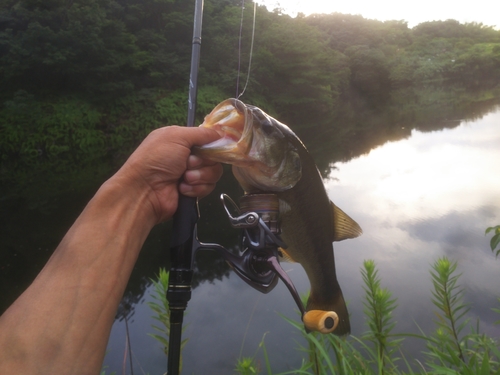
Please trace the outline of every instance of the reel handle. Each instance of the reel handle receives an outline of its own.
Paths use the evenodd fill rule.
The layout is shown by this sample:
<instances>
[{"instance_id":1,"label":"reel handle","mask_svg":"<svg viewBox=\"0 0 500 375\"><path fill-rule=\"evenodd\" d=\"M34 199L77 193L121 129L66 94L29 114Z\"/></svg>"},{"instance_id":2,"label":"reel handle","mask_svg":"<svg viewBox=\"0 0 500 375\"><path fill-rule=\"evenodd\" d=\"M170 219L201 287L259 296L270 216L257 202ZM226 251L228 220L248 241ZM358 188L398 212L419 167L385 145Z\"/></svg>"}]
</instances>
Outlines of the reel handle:
<instances>
[{"instance_id":1,"label":"reel handle","mask_svg":"<svg viewBox=\"0 0 500 375\"><path fill-rule=\"evenodd\" d=\"M316 331L325 334L330 333L334 331L338 325L339 319L337 314L333 311L311 310L304 313L302 318L306 330L311 331Z\"/></svg>"}]
</instances>

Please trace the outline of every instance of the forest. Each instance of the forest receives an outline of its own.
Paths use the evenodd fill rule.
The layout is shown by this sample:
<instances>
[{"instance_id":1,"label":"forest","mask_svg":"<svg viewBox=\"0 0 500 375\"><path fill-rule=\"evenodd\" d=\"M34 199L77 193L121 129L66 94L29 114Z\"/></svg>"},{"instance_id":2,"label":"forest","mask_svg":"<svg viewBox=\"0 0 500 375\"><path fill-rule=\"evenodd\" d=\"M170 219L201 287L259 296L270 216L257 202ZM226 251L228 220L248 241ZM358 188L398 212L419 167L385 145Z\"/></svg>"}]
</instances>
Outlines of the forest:
<instances>
[{"instance_id":1,"label":"forest","mask_svg":"<svg viewBox=\"0 0 500 375\"><path fill-rule=\"evenodd\" d=\"M193 25L194 0L0 0L0 187L10 181L28 179L22 171L35 169L42 173L46 170L71 171L78 164L80 172L87 166L95 172L95 164L104 158L121 159L151 130L162 125L185 123ZM310 130L354 135L360 132L342 120L364 111L369 115L397 93L410 88L417 91L429 84L445 84L452 81L468 88L485 83L494 89L500 81L500 32L492 26L475 23L462 24L454 20L425 22L410 29L405 21L397 20L384 22L339 13L292 17L257 5L253 56L248 86L242 100L262 107L269 113L289 125L300 135ZM243 13L240 0L206 0L204 10L198 101L198 121L221 100L236 95L236 81L240 80L240 92L247 75L252 33L253 3L247 2ZM405 105L416 100L399 101L400 116L408 115ZM348 157L352 150L340 150L339 159Z\"/></svg>"}]
</instances>

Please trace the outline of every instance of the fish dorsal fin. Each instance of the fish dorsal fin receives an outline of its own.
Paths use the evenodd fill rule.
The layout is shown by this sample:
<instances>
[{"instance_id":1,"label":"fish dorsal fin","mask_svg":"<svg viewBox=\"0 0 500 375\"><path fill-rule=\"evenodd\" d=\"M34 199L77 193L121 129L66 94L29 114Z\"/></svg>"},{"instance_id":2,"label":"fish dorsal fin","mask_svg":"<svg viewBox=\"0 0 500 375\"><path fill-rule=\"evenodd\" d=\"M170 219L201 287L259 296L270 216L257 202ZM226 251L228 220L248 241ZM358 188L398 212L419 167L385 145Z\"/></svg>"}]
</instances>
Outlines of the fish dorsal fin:
<instances>
[{"instance_id":1,"label":"fish dorsal fin","mask_svg":"<svg viewBox=\"0 0 500 375\"><path fill-rule=\"evenodd\" d=\"M280 255L280 261L287 262L292 262L292 263L296 262L289 254L286 250L280 247L279 246L279 250L278 248Z\"/></svg>"},{"instance_id":2,"label":"fish dorsal fin","mask_svg":"<svg viewBox=\"0 0 500 375\"><path fill-rule=\"evenodd\" d=\"M333 219L333 230L332 241L341 241L346 239L355 238L362 234L362 230L358 223L357 223L339 208L332 202L330 201L332 211Z\"/></svg>"}]
</instances>

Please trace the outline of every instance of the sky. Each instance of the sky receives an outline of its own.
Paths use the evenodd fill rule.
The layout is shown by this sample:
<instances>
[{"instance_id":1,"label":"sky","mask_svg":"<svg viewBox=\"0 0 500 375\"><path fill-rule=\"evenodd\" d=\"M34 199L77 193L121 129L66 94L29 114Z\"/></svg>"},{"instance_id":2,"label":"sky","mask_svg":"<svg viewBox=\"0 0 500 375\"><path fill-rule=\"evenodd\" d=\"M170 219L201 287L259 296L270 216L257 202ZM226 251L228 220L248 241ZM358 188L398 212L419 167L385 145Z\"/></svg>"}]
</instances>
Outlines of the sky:
<instances>
[{"instance_id":1,"label":"sky","mask_svg":"<svg viewBox=\"0 0 500 375\"><path fill-rule=\"evenodd\" d=\"M275 8L278 3L289 14L293 16L299 11L307 15L314 13L329 13L336 12L348 14L359 14L366 18L384 21L389 20L406 20L409 27L414 27L420 23L428 21L454 19L462 23L475 22L500 28L500 19L498 15L497 0L454 1L450 0L422 0L418 1L384 0L375 1L367 0L334 1L329 0L256 0L260 4L264 4L271 10Z\"/></svg>"}]
</instances>

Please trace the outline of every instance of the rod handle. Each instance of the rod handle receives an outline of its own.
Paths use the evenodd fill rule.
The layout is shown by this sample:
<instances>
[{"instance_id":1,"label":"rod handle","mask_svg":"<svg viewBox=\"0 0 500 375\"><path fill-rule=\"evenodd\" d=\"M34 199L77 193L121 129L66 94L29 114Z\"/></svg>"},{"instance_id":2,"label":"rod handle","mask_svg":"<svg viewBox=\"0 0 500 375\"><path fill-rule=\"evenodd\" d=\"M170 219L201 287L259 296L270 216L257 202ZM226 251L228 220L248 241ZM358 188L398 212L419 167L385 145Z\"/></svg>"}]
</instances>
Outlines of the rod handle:
<instances>
[{"instance_id":1,"label":"rod handle","mask_svg":"<svg viewBox=\"0 0 500 375\"><path fill-rule=\"evenodd\" d=\"M339 320L338 315L333 311L311 310L306 312L303 316L303 322L307 330L312 331L316 331L324 334L333 332L336 328L338 324Z\"/></svg>"}]
</instances>

